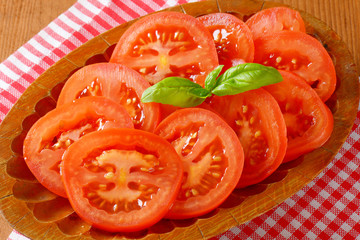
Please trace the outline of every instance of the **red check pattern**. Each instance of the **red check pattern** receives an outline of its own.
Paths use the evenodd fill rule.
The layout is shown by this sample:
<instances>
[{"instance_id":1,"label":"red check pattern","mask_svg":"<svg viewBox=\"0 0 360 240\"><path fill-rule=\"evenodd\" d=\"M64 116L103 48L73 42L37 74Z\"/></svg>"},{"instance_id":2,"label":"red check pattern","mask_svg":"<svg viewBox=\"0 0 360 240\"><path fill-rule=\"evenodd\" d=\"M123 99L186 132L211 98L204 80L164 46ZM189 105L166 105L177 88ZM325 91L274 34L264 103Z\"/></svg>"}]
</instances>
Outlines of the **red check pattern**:
<instances>
[{"instance_id":1,"label":"red check pattern","mask_svg":"<svg viewBox=\"0 0 360 240\"><path fill-rule=\"evenodd\" d=\"M296 194L275 208L249 222L233 228L213 239L227 240L234 239L359 239L360 233L360 145L359 141L360 135L360 112L359 112L350 135L341 149L328 167L313 181ZM64 56L90 39L104 32L109 29L125 22L163 8L189 2L189 0L80 0L62 14L2 63L0 65L0 121L2 121L16 101L31 83L53 64ZM10 240L27 239L14 230L9 237Z\"/></svg>"}]
</instances>

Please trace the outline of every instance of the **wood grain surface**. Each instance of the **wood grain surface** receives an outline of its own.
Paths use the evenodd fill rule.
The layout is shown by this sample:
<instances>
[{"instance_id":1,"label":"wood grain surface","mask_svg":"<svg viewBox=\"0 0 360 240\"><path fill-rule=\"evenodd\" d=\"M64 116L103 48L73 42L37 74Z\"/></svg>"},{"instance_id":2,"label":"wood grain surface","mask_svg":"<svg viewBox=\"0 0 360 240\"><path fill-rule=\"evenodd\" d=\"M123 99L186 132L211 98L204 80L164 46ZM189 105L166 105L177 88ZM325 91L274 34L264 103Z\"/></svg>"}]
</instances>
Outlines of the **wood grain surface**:
<instances>
[{"instance_id":1,"label":"wood grain surface","mask_svg":"<svg viewBox=\"0 0 360 240\"><path fill-rule=\"evenodd\" d=\"M50 0L0 0L0 62L4 60L49 23L76 2L74 0L62 0L58 1ZM360 17L358 14L360 11L360 0L273 0L271 1L287 4L298 9L303 10L311 14L325 22L340 35L348 47L356 62L358 71L360 72L360 40L359 36L360 30ZM0 239L6 239L11 232L11 228L3 219L2 215L0 215Z\"/></svg>"}]
</instances>

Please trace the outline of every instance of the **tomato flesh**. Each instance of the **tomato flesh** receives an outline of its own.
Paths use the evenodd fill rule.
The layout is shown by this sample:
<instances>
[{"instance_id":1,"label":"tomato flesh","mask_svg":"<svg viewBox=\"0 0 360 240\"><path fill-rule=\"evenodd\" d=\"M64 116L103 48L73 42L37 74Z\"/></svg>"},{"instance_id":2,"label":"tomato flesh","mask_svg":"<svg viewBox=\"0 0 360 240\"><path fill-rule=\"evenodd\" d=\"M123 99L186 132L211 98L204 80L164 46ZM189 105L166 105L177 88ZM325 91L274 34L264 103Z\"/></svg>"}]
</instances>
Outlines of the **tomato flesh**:
<instances>
[{"instance_id":1,"label":"tomato flesh","mask_svg":"<svg viewBox=\"0 0 360 240\"><path fill-rule=\"evenodd\" d=\"M180 188L182 176L182 167L179 157L170 144L160 137L148 132L132 129L107 129L100 132L95 132L88 134L72 145L64 155L62 166L62 177L71 204L78 215L94 226L107 231L115 232L120 231L125 232L142 230L158 222L168 211Z\"/></svg>"},{"instance_id":2,"label":"tomato flesh","mask_svg":"<svg viewBox=\"0 0 360 240\"><path fill-rule=\"evenodd\" d=\"M236 17L230 14L224 13L212 13L214 14L209 14L199 17L198 20L202 22L207 28L212 35L214 40L218 55L220 65L224 65L223 71L224 71L233 66L243 63L248 62L252 62L254 57L254 46L252 34L250 30L246 24L242 21Z\"/></svg>"},{"instance_id":3,"label":"tomato flesh","mask_svg":"<svg viewBox=\"0 0 360 240\"><path fill-rule=\"evenodd\" d=\"M282 70L290 71L304 78L309 85L315 90L324 102L329 98L335 90L336 84L336 75L334 65L328 53L319 41L303 32L285 31L280 31L282 32L270 33L262 36L254 40L255 48L255 55L254 62L273 67Z\"/></svg>"},{"instance_id":4,"label":"tomato flesh","mask_svg":"<svg viewBox=\"0 0 360 240\"><path fill-rule=\"evenodd\" d=\"M67 103L71 102L75 99L91 96L104 96L122 105L127 111L132 119L135 128L152 132L158 124L160 114L159 103L143 103L140 101L143 91L150 86L145 79L142 78L140 74L129 68L119 64L103 63L99 63L86 66L74 73L66 82L61 92L57 102L57 107Z\"/></svg>"},{"instance_id":5,"label":"tomato flesh","mask_svg":"<svg viewBox=\"0 0 360 240\"><path fill-rule=\"evenodd\" d=\"M286 125L279 106L274 98L262 88L231 96L226 96L222 97L214 96L209 103L211 107L223 117L236 133L243 147L245 156L244 169L241 177L237 186L239 188L245 187L262 181L276 170L282 162L287 148Z\"/></svg>"},{"instance_id":6,"label":"tomato flesh","mask_svg":"<svg viewBox=\"0 0 360 240\"><path fill-rule=\"evenodd\" d=\"M51 191L63 197L67 197L63 184L60 177L60 165L63 154L71 145L85 135L91 132L98 131L108 128L134 128L129 116L125 109L112 101L102 97L90 97L88 98L79 99L72 103L66 104L49 112L35 123L29 131L24 141L24 158L29 168L40 183Z\"/></svg>"},{"instance_id":7,"label":"tomato flesh","mask_svg":"<svg viewBox=\"0 0 360 240\"><path fill-rule=\"evenodd\" d=\"M246 23L250 29L254 37L257 38L265 34L272 32L277 32L285 30L293 31L306 32L305 25L301 16L299 12L295 10L285 7L275 7L271 8L265 9L256 13L247 20Z\"/></svg>"},{"instance_id":8,"label":"tomato flesh","mask_svg":"<svg viewBox=\"0 0 360 240\"><path fill-rule=\"evenodd\" d=\"M243 152L242 147L238 139L230 127L218 116L214 113L208 110L197 108L178 109L161 122L155 131L155 133L164 138L172 144L182 161L184 169L184 175L181 188L176 200L166 217L174 219L181 219L199 216L209 212L217 207L223 202L236 186L241 174L243 166Z\"/></svg>"},{"instance_id":9,"label":"tomato flesh","mask_svg":"<svg viewBox=\"0 0 360 240\"><path fill-rule=\"evenodd\" d=\"M331 134L333 129L333 117L331 112L328 107L324 104L314 90L300 77L290 72L284 71L280 71L283 78L282 82L264 87L268 92L272 94L279 104L286 123L288 139L288 147L283 161L286 162L293 160L321 146L327 141Z\"/></svg>"},{"instance_id":10,"label":"tomato flesh","mask_svg":"<svg viewBox=\"0 0 360 240\"><path fill-rule=\"evenodd\" d=\"M110 62L125 64L134 69L144 76L152 85L167 77L173 76L184 77L203 85L206 75L218 65L216 50L210 34L203 25L194 18L185 14L173 12L164 12L151 15L141 19L134 23L121 37L111 57Z\"/></svg>"}]
</instances>

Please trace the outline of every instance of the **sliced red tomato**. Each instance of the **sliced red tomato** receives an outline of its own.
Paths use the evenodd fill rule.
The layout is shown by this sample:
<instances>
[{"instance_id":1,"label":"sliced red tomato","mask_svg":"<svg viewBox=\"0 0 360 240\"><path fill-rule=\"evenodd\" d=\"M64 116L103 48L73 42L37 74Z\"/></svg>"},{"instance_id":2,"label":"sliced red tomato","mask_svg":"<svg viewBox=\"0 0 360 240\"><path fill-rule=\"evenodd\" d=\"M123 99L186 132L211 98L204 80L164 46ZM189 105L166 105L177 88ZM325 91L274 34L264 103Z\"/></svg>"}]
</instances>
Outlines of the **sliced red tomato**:
<instances>
[{"instance_id":1,"label":"sliced red tomato","mask_svg":"<svg viewBox=\"0 0 360 240\"><path fill-rule=\"evenodd\" d=\"M334 65L328 53L319 41L305 33L290 31L282 31L280 32L268 34L254 40L255 48L255 55L254 62L274 67L280 70L285 70L290 71L304 78L309 85L313 88L324 102L329 98L335 90L336 84L336 75Z\"/></svg>"},{"instance_id":2,"label":"sliced red tomato","mask_svg":"<svg viewBox=\"0 0 360 240\"><path fill-rule=\"evenodd\" d=\"M149 87L149 83L133 70L123 65L106 63L99 63L86 66L77 71L67 80L61 92L57 102L57 106L71 102L75 99L90 96L104 96L122 105L129 113L133 121L135 128L141 129L147 131L153 131L159 122L159 103L143 103L140 101L143 91Z\"/></svg>"},{"instance_id":3,"label":"sliced red tomato","mask_svg":"<svg viewBox=\"0 0 360 240\"><path fill-rule=\"evenodd\" d=\"M197 108L188 108L177 110L161 122L154 132L171 143L182 160L184 169L184 175L182 185L177 198L166 217L173 219L181 219L199 216L207 213L214 209L222 203L234 189L241 175L243 167L243 152L242 147L236 135L226 122L216 114L208 110Z\"/></svg>"},{"instance_id":4,"label":"sliced red tomato","mask_svg":"<svg viewBox=\"0 0 360 240\"><path fill-rule=\"evenodd\" d=\"M35 123L29 131L24 141L24 158L30 170L41 184L51 191L63 197L67 197L63 184L60 177L60 170L59 166L64 152L67 148L84 135L93 131L97 131L108 128L134 128L130 116L122 106L108 99L101 97L90 97L80 99L68 104L63 105L49 112Z\"/></svg>"},{"instance_id":5,"label":"sliced red tomato","mask_svg":"<svg viewBox=\"0 0 360 240\"><path fill-rule=\"evenodd\" d=\"M257 89L236 95L220 97L215 96L211 99L210 106L223 117L236 133L243 147L245 156L245 160L243 172L237 187L240 188L255 184L260 182L273 173L279 166L282 162L287 148L287 144L286 125L279 106L276 101L269 93L262 89Z\"/></svg>"},{"instance_id":6,"label":"sliced red tomato","mask_svg":"<svg viewBox=\"0 0 360 240\"><path fill-rule=\"evenodd\" d=\"M216 49L218 54L219 64L224 65L223 71L224 71L233 66L247 62L252 62L254 57L254 46L252 34L249 28L243 21L236 17L230 14L224 13L213 13L196 18L203 23L207 28L212 35L215 42Z\"/></svg>"},{"instance_id":7,"label":"sliced red tomato","mask_svg":"<svg viewBox=\"0 0 360 240\"><path fill-rule=\"evenodd\" d=\"M293 160L302 155L322 146L329 138L333 129L333 117L331 112L328 107L324 104L316 93L301 77L286 71L280 71L283 78L282 82L264 87L268 91L272 94L277 101L283 114L287 128L288 146L284 161L285 162Z\"/></svg>"},{"instance_id":8,"label":"sliced red tomato","mask_svg":"<svg viewBox=\"0 0 360 240\"><path fill-rule=\"evenodd\" d=\"M301 16L299 12L295 10L285 7L276 7L272 8L265 9L256 13L246 21L246 23L250 29L252 33L254 38L258 38L264 34L272 32L277 32L285 30L295 31L306 32L305 25Z\"/></svg>"},{"instance_id":9,"label":"sliced red tomato","mask_svg":"<svg viewBox=\"0 0 360 240\"><path fill-rule=\"evenodd\" d=\"M133 129L109 129L98 132L93 132L83 137L69 148L64 155L62 169L62 176L71 205L79 216L96 227L105 230L114 232L119 231L125 232L142 230L154 224L164 217L176 197L181 185L182 173L182 167L180 159L172 146L164 139L152 133Z\"/></svg>"},{"instance_id":10,"label":"sliced red tomato","mask_svg":"<svg viewBox=\"0 0 360 240\"><path fill-rule=\"evenodd\" d=\"M124 33L117 44L111 57L110 62L121 63L126 65L141 73L152 85L167 77L174 76L183 77L191 80L203 86L206 75L218 65L217 55L215 45L210 34L205 27L205 26L193 17L182 13L172 12L160 12L142 18L129 27Z\"/></svg>"}]
</instances>

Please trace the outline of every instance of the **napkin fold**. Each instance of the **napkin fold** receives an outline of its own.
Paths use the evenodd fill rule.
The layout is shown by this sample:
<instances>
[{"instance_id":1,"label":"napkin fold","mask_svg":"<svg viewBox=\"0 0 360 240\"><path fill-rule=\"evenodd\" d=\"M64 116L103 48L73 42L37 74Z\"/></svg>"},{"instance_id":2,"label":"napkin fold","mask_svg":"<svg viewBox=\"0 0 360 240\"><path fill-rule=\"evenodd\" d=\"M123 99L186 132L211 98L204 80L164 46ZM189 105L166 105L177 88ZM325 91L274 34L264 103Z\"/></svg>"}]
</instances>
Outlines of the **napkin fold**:
<instances>
[{"instance_id":1,"label":"napkin fold","mask_svg":"<svg viewBox=\"0 0 360 240\"><path fill-rule=\"evenodd\" d=\"M360 145L359 140L360 136L359 121L359 112L350 135L343 146L328 167L314 180L293 196L275 208L260 216L246 223L228 230L228 231L212 239L303 239L356 239L360 234L360 191L360 160ZM192 2L188 0L90 0L80 0L58 17L4 61L0 65L0 121L2 121L16 101L30 84L57 61L87 41L108 30L122 23L158 10L183 3ZM13 231L8 239L13 240L22 240L29 239L14 231Z\"/></svg>"}]
</instances>

